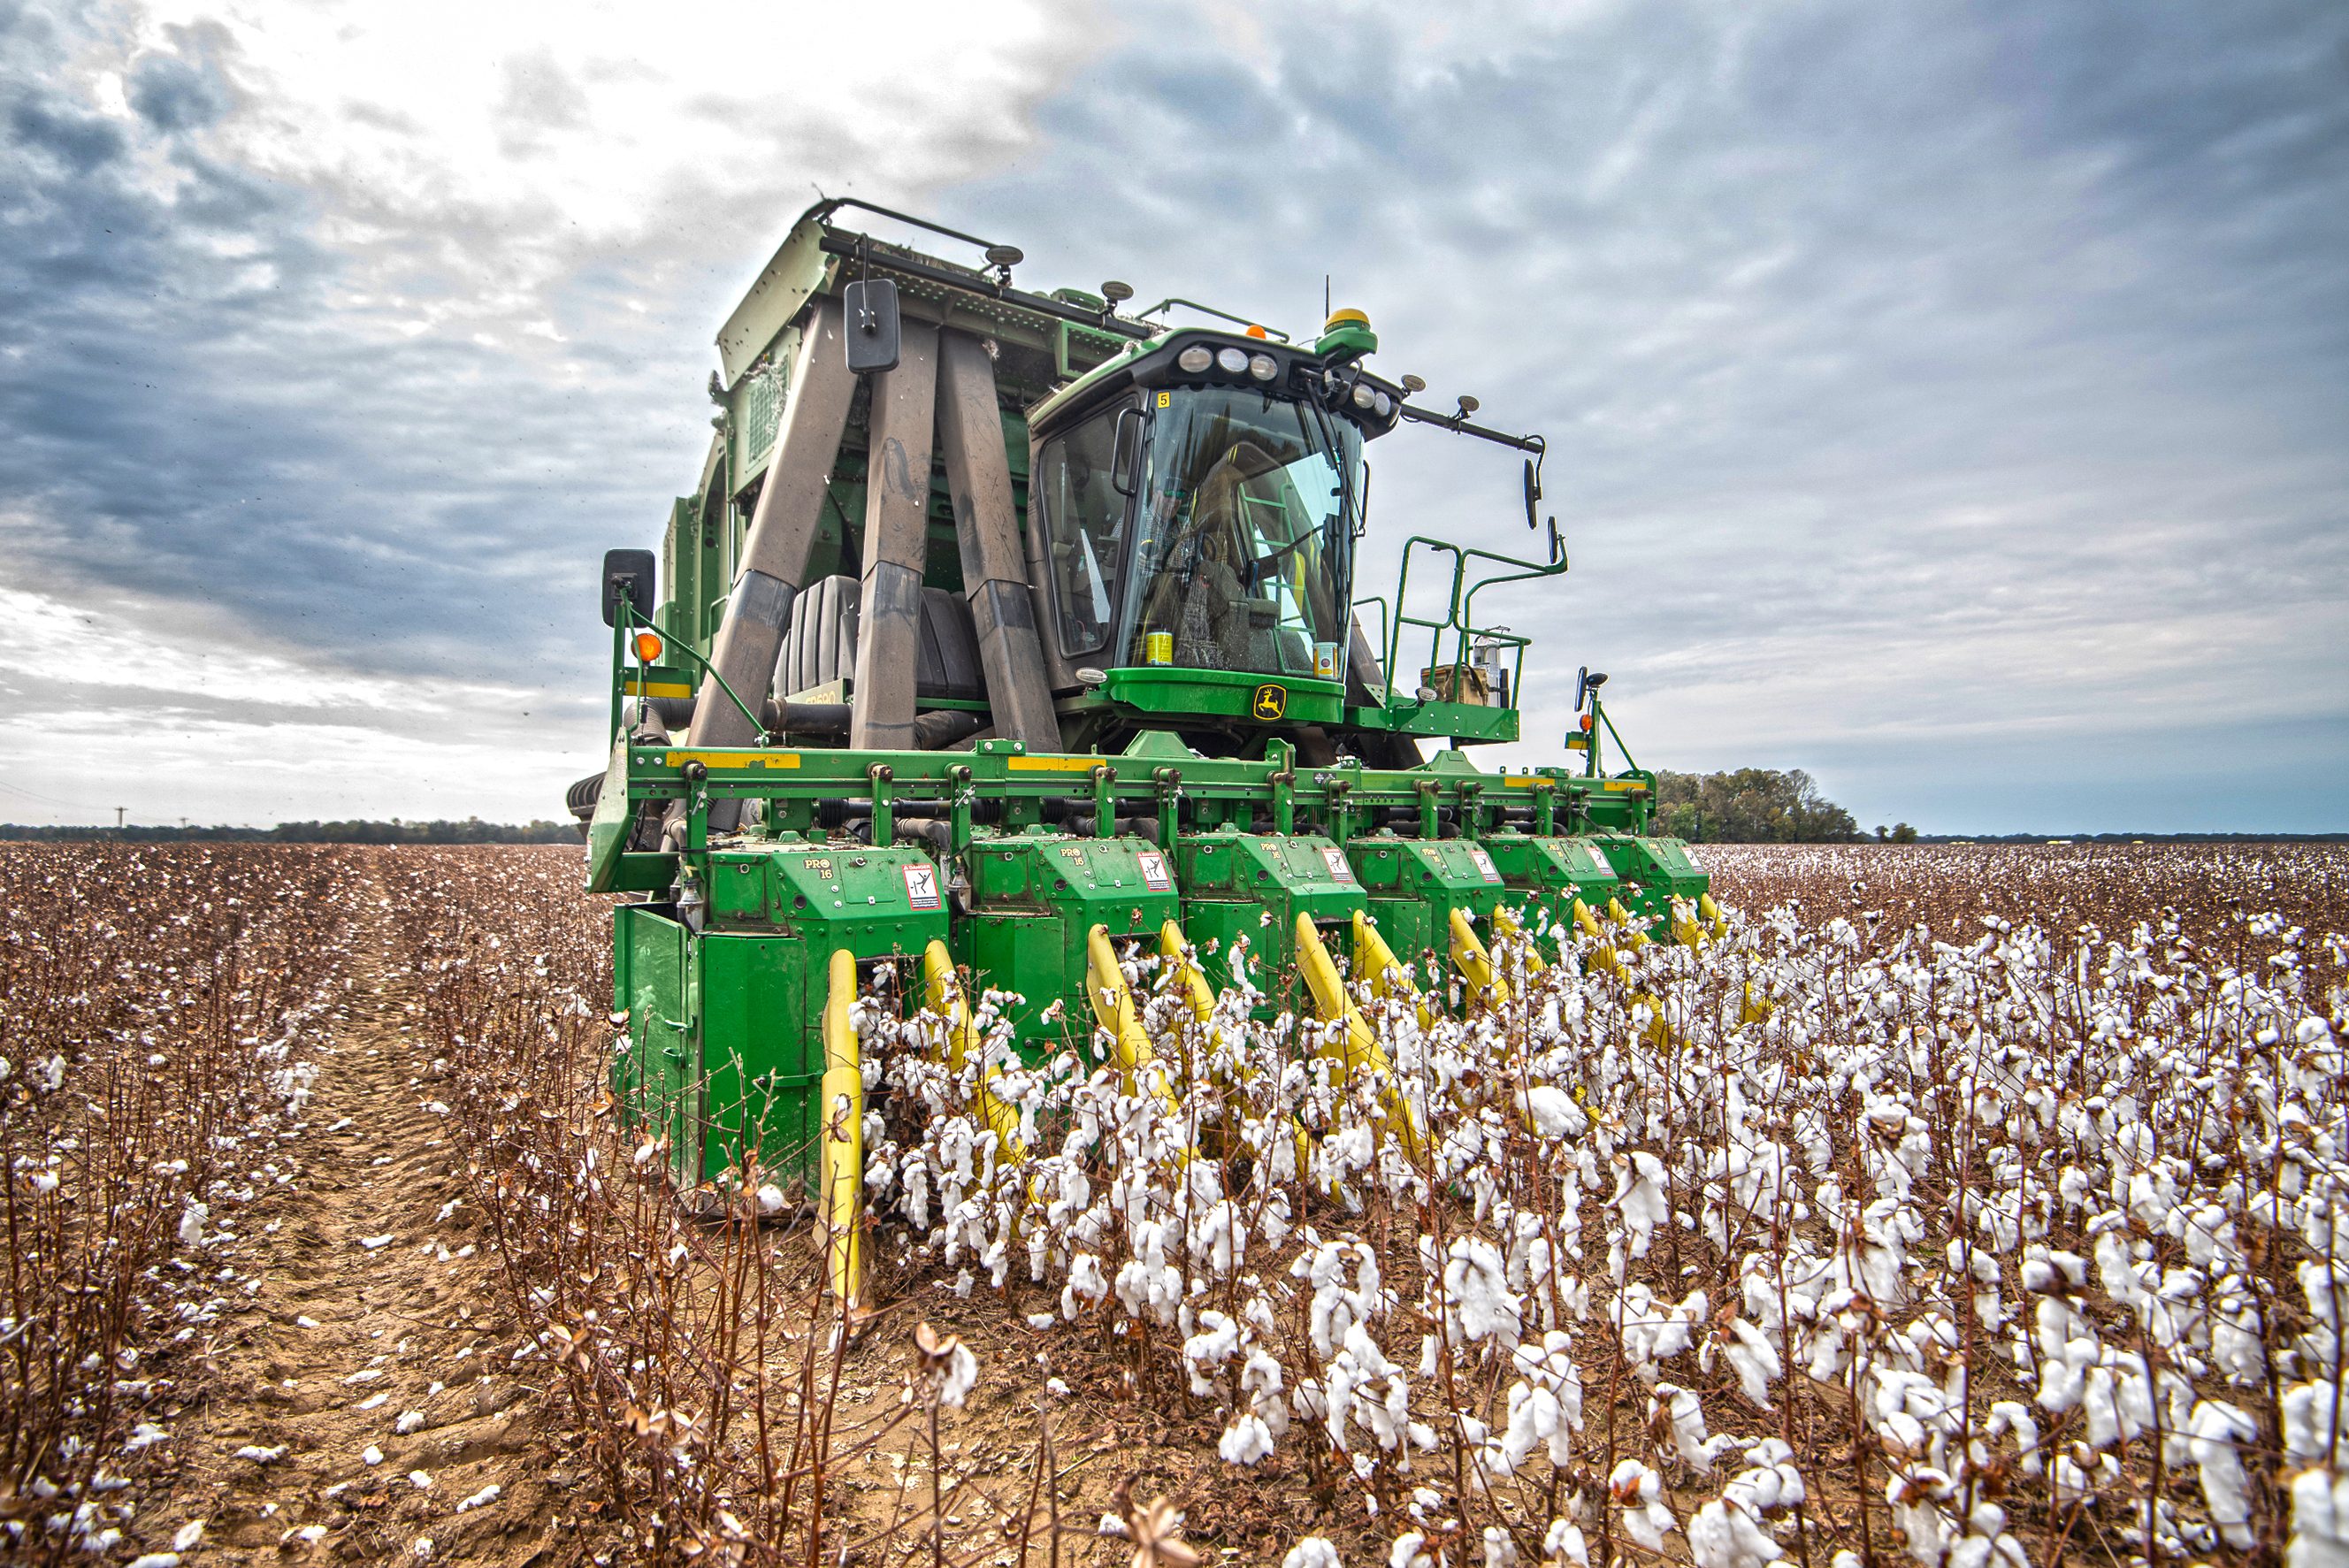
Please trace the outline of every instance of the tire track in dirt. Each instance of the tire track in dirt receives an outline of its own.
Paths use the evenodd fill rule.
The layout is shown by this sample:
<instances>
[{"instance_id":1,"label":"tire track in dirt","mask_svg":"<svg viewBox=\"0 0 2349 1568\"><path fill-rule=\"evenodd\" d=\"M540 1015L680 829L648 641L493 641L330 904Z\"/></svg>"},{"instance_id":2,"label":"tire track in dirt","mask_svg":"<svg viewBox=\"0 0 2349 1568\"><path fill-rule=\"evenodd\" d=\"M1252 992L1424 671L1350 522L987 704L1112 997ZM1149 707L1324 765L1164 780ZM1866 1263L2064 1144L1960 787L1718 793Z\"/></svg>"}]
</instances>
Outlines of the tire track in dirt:
<instances>
[{"instance_id":1,"label":"tire track in dirt","mask_svg":"<svg viewBox=\"0 0 2349 1568\"><path fill-rule=\"evenodd\" d=\"M166 1549L185 1521L204 1521L202 1540L181 1553L184 1563L298 1560L523 1565L585 1556L564 1512L574 1480L558 1460L535 1379L543 1363L512 1359L520 1339L495 1293L486 1246L461 1199L443 1074L416 1028L419 987L395 961L394 920L378 885L367 898L371 925L356 934L330 1040L314 1054L316 1075L299 1135L269 1156L294 1175L240 1213L241 1236L207 1248L202 1264L237 1305L201 1344L202 1365L181 1371L185 1407L171 1416L170 1455L141 1481L139 1514L150 1552Z\"/></svg>"}]
</instances>

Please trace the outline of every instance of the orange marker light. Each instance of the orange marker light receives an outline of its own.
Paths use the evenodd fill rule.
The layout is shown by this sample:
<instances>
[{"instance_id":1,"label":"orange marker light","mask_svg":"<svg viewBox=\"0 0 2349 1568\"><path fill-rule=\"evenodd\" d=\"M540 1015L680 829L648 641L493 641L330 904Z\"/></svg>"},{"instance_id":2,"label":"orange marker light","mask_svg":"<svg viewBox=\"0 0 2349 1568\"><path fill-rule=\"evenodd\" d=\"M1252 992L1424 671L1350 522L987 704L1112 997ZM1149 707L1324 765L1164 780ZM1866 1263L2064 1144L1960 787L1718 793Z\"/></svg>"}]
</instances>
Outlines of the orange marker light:
<instances>
[{"instance_id":1,"label":"orange marker light","mask_svg":"<svg viewBox=\"0 0 2349 1568\"><path fill-rule=\"evenodd\" d=\"M657 663L665 650L663 642L657 634L650 631L638 631L634 636L634 645L636 655L642 663L650 664Z\"/></svg>"},{"instance_id":2,"label":"orange marker light","mask_svg":"<svg viewBox=\"0 0 2349 1568\"><path fill-rule=\"evenodd\" d=\"M1268 333L1266 328L1258 325L1250 325L1246 329L1246 335L1253 339L1265 340L1268 336Z\"/></svg>"},{"instance_id":3,"label":"orange marker light","mask_svg":"<svg viewBox=\"0 0 2349 1568\"><path fill-rule=\"evenodd\" d=\"M1579 717L1579 727L1582 731L1588 732L1593 729L1593 719L1591 714L1584 713Z\"/></svg>"}]
</instances>

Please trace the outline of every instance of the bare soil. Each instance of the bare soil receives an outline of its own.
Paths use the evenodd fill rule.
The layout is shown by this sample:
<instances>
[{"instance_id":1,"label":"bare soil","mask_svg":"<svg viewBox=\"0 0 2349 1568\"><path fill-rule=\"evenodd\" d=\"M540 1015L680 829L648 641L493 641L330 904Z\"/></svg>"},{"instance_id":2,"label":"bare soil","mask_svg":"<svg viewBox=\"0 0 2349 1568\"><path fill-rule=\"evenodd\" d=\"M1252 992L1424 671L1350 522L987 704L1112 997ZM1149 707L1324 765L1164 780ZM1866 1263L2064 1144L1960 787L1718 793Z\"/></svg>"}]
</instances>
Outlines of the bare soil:
<instances>
[{"instance_id":1,"label":"bare soil","mask_svg":"<svg viewBox=\"0 0 2349 1568\"><path fill-rule=\"evenodd\" d=\"M517 1565L585 1555L566 1511L572 1483L537 1381L543 1363L512 1359L520 1340L496 1295L493 1271L464 1209L446 1120L435 1110L438 1068L409 1022L411 985L390 959L389 909L358 942L331 1042L314 1054L318 1073L299 1135L270 1154L285 1176L236 1217L239 1236L205 1251L233 1305L175 1356L183 1408L167 1413L171 1441L140 1480L140 1532L148 1551L166 1550L185 1522L203 1521L202 1542L182 1554L188 1562L314 1560Z\"/></svg>"}]
</instances>

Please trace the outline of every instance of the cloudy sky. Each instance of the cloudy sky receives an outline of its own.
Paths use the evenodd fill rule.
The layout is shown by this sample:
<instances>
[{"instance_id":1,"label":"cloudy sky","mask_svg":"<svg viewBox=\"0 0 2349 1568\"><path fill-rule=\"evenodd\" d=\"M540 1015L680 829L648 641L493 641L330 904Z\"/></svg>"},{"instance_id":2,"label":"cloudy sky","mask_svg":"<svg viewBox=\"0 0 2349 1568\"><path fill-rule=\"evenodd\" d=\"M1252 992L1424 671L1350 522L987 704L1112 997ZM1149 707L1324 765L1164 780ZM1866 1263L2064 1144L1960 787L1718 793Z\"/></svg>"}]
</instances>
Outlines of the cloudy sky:
<instances>
[{"instance_id":1,"label":"cloudy sky","mask_svg":"<svg viewBox=\"0 0 2349 1568\"><path fill-rule=\"evenodd\" d=\"M1946 830L2349 829L2349 10L2334 3L1917 4L1170 6L652 7L0 1L0 684L17 737L0 752L0 820L254 820L348 815L541 817L600 758L604 642L592 580L605 547L649 543L707 445L711 336L792 217L819 189L917 209L1027 249L1021 281L1201 296L1302 334L1319 320L1323 276L1378 325L1383 366L1550 438L1549 500L1570 535L1573 573L1495 608L1542 639L1518 760L1552 758L1576 665L1609 669L1614 710L1645 765L1804 767L1862 818ZM1411 429L1376 448L1371 582L1411 531L1526 546L1507 454Z\"/></svg>"}]
</instances>

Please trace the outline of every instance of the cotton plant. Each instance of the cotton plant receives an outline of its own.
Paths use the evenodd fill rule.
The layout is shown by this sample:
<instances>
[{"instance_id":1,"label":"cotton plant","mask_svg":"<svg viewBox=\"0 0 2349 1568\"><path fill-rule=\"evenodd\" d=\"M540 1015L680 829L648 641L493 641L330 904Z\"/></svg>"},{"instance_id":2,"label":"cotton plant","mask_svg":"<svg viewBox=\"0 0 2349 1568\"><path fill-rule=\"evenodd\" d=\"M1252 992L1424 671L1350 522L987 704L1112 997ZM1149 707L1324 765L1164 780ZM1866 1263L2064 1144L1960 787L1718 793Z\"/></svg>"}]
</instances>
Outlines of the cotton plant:
<instances>
[{"instance_id":1,"label":"cotton plant","mask_svg":"<svg viewBox=\"0 0 2349 1568\"><path fill-rule=\"evenodd\" d=\"M1018 1162L976 1113L976 1072L898 1065L868 1194L935 1261L1014 1295L1041 1332L1093 1332L1156 1357L1219 1430L1218 1454L1238 1469L1327 1462L1362 1483L1365 1508L1413 1509L1430 1452L1457 1444L1476 1506L1516 1520L1542 1476L1590 1471L1604 1451L1585 1403L1593 1367L1619 1368L1617 1429L1650 1412L1659 1445L1603 1487L1627 1541L1679 1530L1661 1475L1730 1477L1686 1518L1687 1550L1701 1562L1770 1562L1801 1490L1790 1456L1772 1454L1779 1411L1822 1383L1848 1391L1875 1508L1952 1562L2007 1562L2020 1539L2013 1511L2103 1507L2113 1528L2230 1544L2256 1523L2255 1427L2272 1418L2302 1464L2328 1463L2341 1274L2314 1265L2344 1255L2339 1031L2312 1017L2313 938L2245 926L2287 964L2222 967L2159 921L2110 938L1986 915L1971 933L1901 928L1858 908L1823 921L1784 906L1739 916L1708 950L1597 945L1537 910L1522 912L1541 970L1515 939L1494 951L1512 985L1450 1017L1356 991L1394 1078L1339 1073L1318 1020L1251 1016L1276 979L1254 955L1202 1021L1147 954L1125 958L1179 1112L1109 1066L1105 1039L1069 1020L1069 1047L1026 1067L988 1008L995 1093L1020 1117ZM2119 1459L2159 1437L2171 1491L2132 1525ZM1389 1090L1416 1109L1429 1140L1414 1160L1392 1134ZM1569 1562L1568 1538L1526 1517L1504 1534ZM1430 1513L1417 1550L1454 1553ZM1709 1411L1693 1387L1709 1377L1733 1392ZM2261 1264L2288 1248L2285 1296Z\"/></svg>"}]
</instances>

